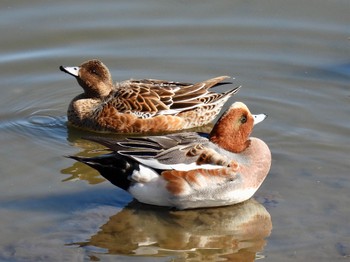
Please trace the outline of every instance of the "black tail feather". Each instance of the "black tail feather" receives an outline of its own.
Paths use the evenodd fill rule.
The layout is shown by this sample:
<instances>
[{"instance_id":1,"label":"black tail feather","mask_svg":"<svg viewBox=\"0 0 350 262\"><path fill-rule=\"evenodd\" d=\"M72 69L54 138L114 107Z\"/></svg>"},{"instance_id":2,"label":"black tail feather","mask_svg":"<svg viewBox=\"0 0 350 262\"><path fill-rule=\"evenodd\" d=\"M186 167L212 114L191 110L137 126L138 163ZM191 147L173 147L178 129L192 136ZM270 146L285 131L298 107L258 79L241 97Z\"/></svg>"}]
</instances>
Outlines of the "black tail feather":
<instances>
[{"instance_id":1,"label":"black tail feather","mask_svg":"<svg viewBox=\"0 0 350 262\"><path fill-rule=\"evenodd\" d=\"M132 173L134 169L139 169L138 163L127 158L125 158L115 153L111 153L104 155L93 157L68 156L68 157L83 163L95 169L105 178L113 184L118 187L126 191L127 191L129 187L131 182L129 178Z\"/></svg>"}]
</instances>

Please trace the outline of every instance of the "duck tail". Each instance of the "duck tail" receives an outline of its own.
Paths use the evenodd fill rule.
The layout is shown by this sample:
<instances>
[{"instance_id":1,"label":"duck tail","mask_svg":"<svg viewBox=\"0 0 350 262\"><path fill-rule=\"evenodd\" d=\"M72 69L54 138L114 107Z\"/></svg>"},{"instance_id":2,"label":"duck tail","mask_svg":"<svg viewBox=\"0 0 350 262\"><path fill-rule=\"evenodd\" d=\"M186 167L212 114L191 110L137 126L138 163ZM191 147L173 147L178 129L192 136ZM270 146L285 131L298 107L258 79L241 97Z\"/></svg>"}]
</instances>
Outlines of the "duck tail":
<instances>
[{"instance_id":1,"label":"duck tail","mask_svg":"<svg viewBox=\"0 0 350 262\"><path fill-rule=\"evenodd\" d=\"M223 104L226 103L226 102L230 97L234 95L240 90L241 86L237 86L239 87L235 87L235 88L225 92L221 94L220 94L221 96L215 101L217 101Z\"/></svg>"},{"instance_id":2,"label":"duck tail","mask_svg":"<svg viewBox=\"0 0 350 262\"><path fill-rule=\"evenodd\" d=\"M94 157L69 156L67 157L76 160L85 164L93 168L99 172L103 177L109 181L114 185L126 191L127 191L129 187L131 182L129 178L132 173L134 169L139 169L138 163L129 159L123 157L115 153L106 154Z\"/></svg>"}]
</instances>

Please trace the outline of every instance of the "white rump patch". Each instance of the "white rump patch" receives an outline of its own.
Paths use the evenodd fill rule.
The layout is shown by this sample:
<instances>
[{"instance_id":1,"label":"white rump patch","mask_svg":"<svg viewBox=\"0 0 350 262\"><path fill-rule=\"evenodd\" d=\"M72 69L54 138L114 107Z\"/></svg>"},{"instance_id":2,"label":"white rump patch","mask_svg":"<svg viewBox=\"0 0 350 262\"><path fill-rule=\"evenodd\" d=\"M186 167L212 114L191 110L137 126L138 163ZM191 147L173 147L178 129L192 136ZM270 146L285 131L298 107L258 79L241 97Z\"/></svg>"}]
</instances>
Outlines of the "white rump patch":
<instances>
[{"instance_id":1,"label":"white rump patch","mask_svg":"<svg viewBox=\"0 0 350 262\"><path fill-rule=\"evenodd\" d=\"M137 170L135 169L132 174L131 177L134 181L142 183L146 183L154 179L159 177L159 174L157 173L152 169L142 165L139 165L140 170Z\"/></svg>"}]
</instances>

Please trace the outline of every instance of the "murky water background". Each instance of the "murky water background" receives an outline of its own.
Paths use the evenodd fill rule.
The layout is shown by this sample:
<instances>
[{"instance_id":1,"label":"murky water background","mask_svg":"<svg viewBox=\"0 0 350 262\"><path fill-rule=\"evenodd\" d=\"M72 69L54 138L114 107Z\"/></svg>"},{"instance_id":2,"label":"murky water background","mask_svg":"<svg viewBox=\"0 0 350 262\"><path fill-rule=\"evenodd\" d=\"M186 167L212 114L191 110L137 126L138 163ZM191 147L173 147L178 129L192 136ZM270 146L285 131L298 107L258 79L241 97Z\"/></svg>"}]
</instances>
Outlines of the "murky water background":
<instances>
[{"instance_id":1,"label":"murky water background","mask_svg":"<svg viewBox=\"0 0 350 262\"><path fill-rule=\"evenodd\" d=\"M4 1L0 3L1 38L0 45L0 174L0 261L169 261L200 260L215 261L220 259L250 261L258 258L267 261L343 261L350 257L350 184L349 179L350 85L350 1L345 1L216 1L150 1ZM108 65L115 80L134 78L156 78L183 81L198 81L220 75L230 75L236 78L234 84L243 86L239 94L229 101L242 100L256 113L266 112L270 117L255 128L254 135L264 139L271 148L273 159L271 172L253 200L238 206L175 213L167 210L130 204L130 196L107 183L93 170L63 157L70 154L96 155L98 148L79 138L87 133L67 127L65 114L69 101L82 90L73 79L58 70L59 65L77 65L90 58L98 58Z\"/></svg>"}]
</instances>

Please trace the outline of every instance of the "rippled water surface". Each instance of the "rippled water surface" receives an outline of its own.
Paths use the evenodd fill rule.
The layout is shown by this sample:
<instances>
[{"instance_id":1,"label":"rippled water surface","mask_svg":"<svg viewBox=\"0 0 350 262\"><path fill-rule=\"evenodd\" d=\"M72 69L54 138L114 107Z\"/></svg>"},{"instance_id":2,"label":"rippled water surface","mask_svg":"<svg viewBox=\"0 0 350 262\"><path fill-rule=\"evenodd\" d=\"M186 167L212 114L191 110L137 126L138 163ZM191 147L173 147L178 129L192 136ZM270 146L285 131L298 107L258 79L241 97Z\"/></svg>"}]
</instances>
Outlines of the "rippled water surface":
<instances>
[{"instance_id":1,"label":"rippled water surface","mask_svg":"<svg viewBox=\"0 0 350 262\"><path fill-rule=\"evenodd\" d=\"M257 258L266 261L342 261L350 258L350 186L349 177L350 89L350 1L343 1L219 1L149 1L1 1L0 6L1 35L0 48L0 153L1 182L0 187L0 260L9 261L214 261L252 261ZM95 155L102 149L81 139L86 133L66 126L66 110L70 100L82 90L73 79L58 70L59 65L77 65L90 58L98 58L108 65L115 80L134 78L154 78L184 81L198 81L221 75L235 76L234 85L244 86L228 104L236 100L244 101L254 113L268 113L268 119L255 128L254 135L266 141L272 151L273 159L272 168L268 177L253 199L242 204L230 207L179 212L140 205L133 202L130 196L106 182L93 170L64 157L70 154ZM216 89L223 92L227 86L221 86Z\"/></svg>"}]
</instances>

